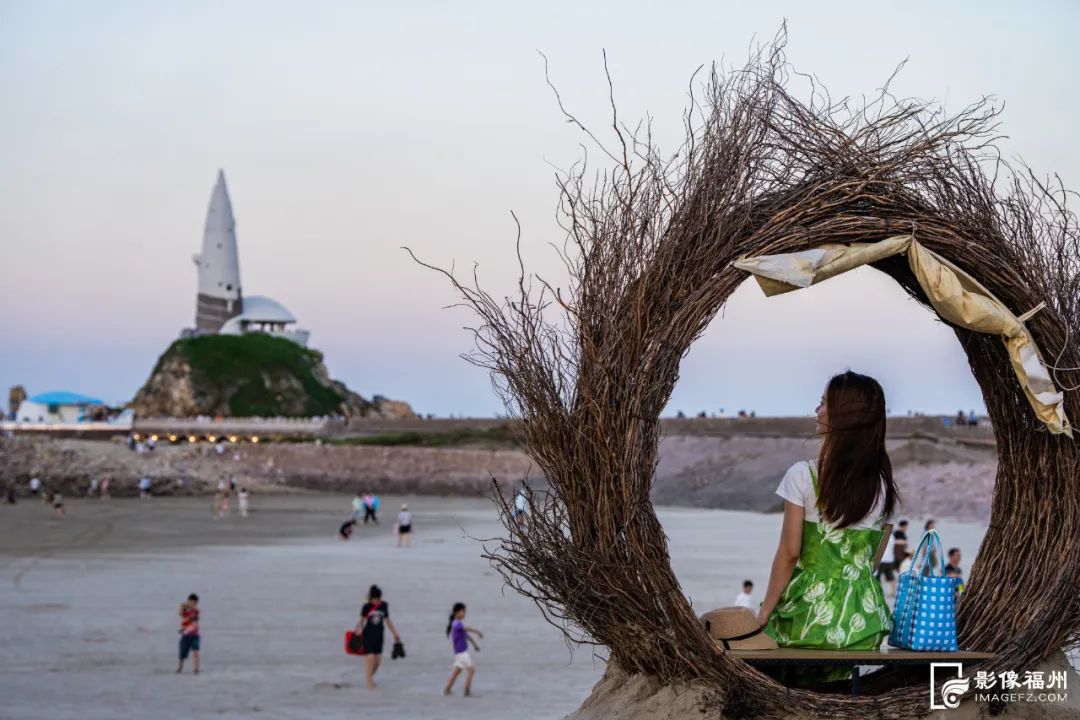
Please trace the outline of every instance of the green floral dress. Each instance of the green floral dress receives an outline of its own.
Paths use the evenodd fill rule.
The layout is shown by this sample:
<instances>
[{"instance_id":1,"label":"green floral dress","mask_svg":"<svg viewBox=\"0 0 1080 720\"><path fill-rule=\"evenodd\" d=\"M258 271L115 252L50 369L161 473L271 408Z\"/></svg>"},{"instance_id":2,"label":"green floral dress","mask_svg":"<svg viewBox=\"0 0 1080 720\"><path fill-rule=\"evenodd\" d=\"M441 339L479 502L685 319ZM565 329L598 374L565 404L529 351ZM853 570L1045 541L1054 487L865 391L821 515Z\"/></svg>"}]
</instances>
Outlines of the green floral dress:
<instances>
[{"instance_id":1,"label":"green floral dress","mask_svg":"<svg viewBox=\"0 0 1080 720\"><path fill-rule=\"evenodd\" d=\"M818 517L804 521L800 558L789 582L770 617L764 631L781 646L826 649L876 650L893 625L891 614L880 585L873 575L873 563L883 532L884 516L876 518L871 527L834 528L816 513ZM812 484L812 507L816 508L818 491L816 472L812 463L806 463ZM838 679L850 673L832 669L824 679Z\"/></svg>"}]
</instances>

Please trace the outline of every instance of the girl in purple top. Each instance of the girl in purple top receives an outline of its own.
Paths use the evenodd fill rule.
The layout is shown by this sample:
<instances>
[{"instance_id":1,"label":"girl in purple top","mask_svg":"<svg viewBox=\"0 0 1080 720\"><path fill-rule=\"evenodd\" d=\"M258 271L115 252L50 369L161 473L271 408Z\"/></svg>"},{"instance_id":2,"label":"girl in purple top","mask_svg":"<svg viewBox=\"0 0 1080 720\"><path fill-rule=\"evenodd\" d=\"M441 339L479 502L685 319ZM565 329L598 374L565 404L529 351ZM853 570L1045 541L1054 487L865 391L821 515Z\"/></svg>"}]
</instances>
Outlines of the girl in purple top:
<instances>
[{"instance_id":1,"label":"girl in purple top","mask_svg":"<svg viewBox=\"0 0 1080 720\"><path fill-rule=\"evenodd\" d=\"M454 604L450 615L446 633L452 640L455 655L451 673L444 691L444 695L451 695L453 686L463 669L466 674L464 696L471 696L471 686L475 671L475 666L468 652L468 646L470 642L476 651L481 650L469 633L475 634L483 640L483 634L479 630L465 626L464 619L466 612L466 605L459 602Z\"/></svg>"}]
</instances>

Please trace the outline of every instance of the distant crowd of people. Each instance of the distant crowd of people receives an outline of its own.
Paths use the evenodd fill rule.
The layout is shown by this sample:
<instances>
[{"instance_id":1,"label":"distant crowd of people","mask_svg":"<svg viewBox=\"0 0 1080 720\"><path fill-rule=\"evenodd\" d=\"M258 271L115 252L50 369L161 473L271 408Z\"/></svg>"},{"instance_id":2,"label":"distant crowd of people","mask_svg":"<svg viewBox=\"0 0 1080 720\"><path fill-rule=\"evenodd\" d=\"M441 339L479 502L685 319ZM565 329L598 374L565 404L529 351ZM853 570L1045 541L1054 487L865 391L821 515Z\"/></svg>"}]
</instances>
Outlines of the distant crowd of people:
<instances>
[{"instance_id":1,"label":"distant crowd of people","mask_svg":"<svg viewBox=\"0 0 1080 720\"><path fill-rule=\"evenodd\" d=\"M63 494L58 490L51 490L43 484L39 478L32 476L27 485L31 498L39 498L47 505L51 506L54 516L62 519L66 514ZM15 484L8 484L6 490L4 498L7 504L13 505L17 503L17 493Z\"/></svg>"},{"instance_id":2,"label":"distant crowd of people","mask_svg":"<svg viewBox=\"0 0 1080 720\"><path fill-rule=\"evenodd\" d=\"M962 410L958 410L953 423L957 427L977 427L980 423L980 418L973 409L967 415Z\"/></svg>"},{"instance_id":3,"label":"distant crowd of people","mask_svg":"<svg viewBox=\"0 0 1080 720\"><path fill-rule=\"evenodd\" d=\"M129 434L127 442L129 449L137 453L151 452L156 449L157 441L155 436L151 436L144 438L133 433Z\"/></svg>"},{"instance_id":4,"label":"distant crowd of people","mask_svg":"<svg viewBox=\"0 0 1080 720\"><path fill-rule=\"evenodd\" d=\"M909 523L907 519L901 519L889 537L875 577L887 583L891 595L895 596L897 587L896 574L907 572L913 560L913 554L909 548L909 542L907 534ZM945 576L960 578L957 589L958 593L964 591L963 572L961 565L961 552L959 548L953 547L947 551L947 562L944 566ZM935 551L931 551L923 571L928 572L940 563ZM936 520L928 519L924 525L924 532L936 529Z\"/></svg>"},{"instance_id":5,"label":"distant crowd of people","mask_svg":"<svg viewBox=\"0 0 1080 720\"><path fill-rule=\"evenodd\" d=\"M245 487L239 486L234 478L230 477L227 482L224 478L219 480L212 501L212 513L215 519L229 515L230 498L235 495L237 499L237 514L242 517L248 517L250 509L250 493ZM38 477L32 477L26 485L31 498L42 498L44 502L51 504L57 517L65 516L63 495L58 491L52 491L44 485ZM100 478L94 477L89 480L86 487L86 498L110 499L110 478L106 476ZM147 476L143 476L136 483L139 498L144 501L153 498L153 480ZM17 504L17 494L15 485L8 484L4 498L8 504ZM190 484L190 479L177 479L177 488L185 488Z\"/></svg>"},{"instance_id":6,"label":"distant crowd of people","mask_svg":"<svg viewBox=\"0 0 1080 720\"><path fill-rule=\"evenodd\" d=\"M339 526L338 537L342 540L350 540L355 528L362 522L366 526L369 522L377 526L379 522L378 516L380 500L377 495L357 492L352 500L352 512L350 517ZM402 504L392 531L397 537L397 547L411 547L411 540L413 529L413 520L407 504Z\"/></svg>"},{"instance_id":7,"label":"distant crowd of people","mask_svg":"<svg viewBox=\"0 0 1080 720\"><path fill-rule=\"evenodd\" d=\"M235 478L230 476L227 481L223 478L219 478L212 502L212 514L214 519L219 519L229 515L231 498L235 495L237 500L237 513L240 517L247 518L249 514L250 493L245 487L239 486Z\"/></svg>"}]
</instances>

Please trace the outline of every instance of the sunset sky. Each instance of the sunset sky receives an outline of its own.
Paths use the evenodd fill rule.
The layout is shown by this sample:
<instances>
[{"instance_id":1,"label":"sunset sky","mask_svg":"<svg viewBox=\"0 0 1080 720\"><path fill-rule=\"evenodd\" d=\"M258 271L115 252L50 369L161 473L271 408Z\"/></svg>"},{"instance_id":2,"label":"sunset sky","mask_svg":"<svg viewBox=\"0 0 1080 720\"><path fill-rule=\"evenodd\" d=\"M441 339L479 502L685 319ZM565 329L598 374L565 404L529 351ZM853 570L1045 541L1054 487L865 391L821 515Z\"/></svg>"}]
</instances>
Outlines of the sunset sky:
<instances>
[{"instance_id":1,"label":"sunset sky","mask_svg":"<svg viewBox=\"0 0 1080 720\"><path fill-rule=\"evenodd\" d=\"M0 2L0 241L4 272L0 384L24 384L30 393L67 389L119 403L130 399L167 345L194 322L196 273L190 257L199 250L207 203L219 167L225 170L235 211L244 291L273 296L296 314L335 376L366 397L376 393L408 401L422 413L483 416L503 412L484 372L457 357L470 348L467 312L443 308L457 300L446 281L410 261L403 244L431 263L468 270L478 261L480 281L497 295L511 288L516 272L512 210L522 219L525 260L532 269L557 279L554 166L565 167L580 155L586 138L563 119L544 80L541 49L567 106L600 132L609 120L601 51L606 48L624 118L652 114L661 147L676 147L689 77L702 62L741 64L752 41L770 38L787 18L789 58L800 69L815 73L835 96L871 94L904 58L911 58L893 87L897 94L942 101L953 111L989 93L1005 104L1003 152L1080 187L1077 83L1079 6L1073 3L849 3L413 2ZM668 413L752 409L760 415L811 413L827 376L848 367L880 378L893 413L982 409L981 397L954 336L876 271L864 270L797 294L766 300L752 282L743 286L687 358Z\"/></svg>"}]
</instances>

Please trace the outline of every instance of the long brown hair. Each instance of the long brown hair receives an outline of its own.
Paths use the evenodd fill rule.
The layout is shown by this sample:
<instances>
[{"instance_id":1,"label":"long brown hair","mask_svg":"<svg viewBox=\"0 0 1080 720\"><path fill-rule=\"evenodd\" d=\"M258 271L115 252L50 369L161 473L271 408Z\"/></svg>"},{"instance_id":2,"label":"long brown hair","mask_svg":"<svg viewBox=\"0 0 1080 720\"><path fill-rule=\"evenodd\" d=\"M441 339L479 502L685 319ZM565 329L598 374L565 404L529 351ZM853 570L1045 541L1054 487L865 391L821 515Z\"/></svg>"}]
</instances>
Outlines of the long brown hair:
<instances>
[{"instance_id":1,"label":"long brown hair","mask_svg":"<svg viewBox=\"0 0 1080 720\"><path fill-rule=\"evenodd\" d=\"M871 377L848 371L830 378L824 395L825 409L824 437L818 461L819 493L819 507L822 517L838 527L847 527L864 518L874 507L884 490L884 517L891 516L898 498L890 460L885 447L886 427L886 411L884 393L879 383Z\"/></svg>"}]
</instances>

